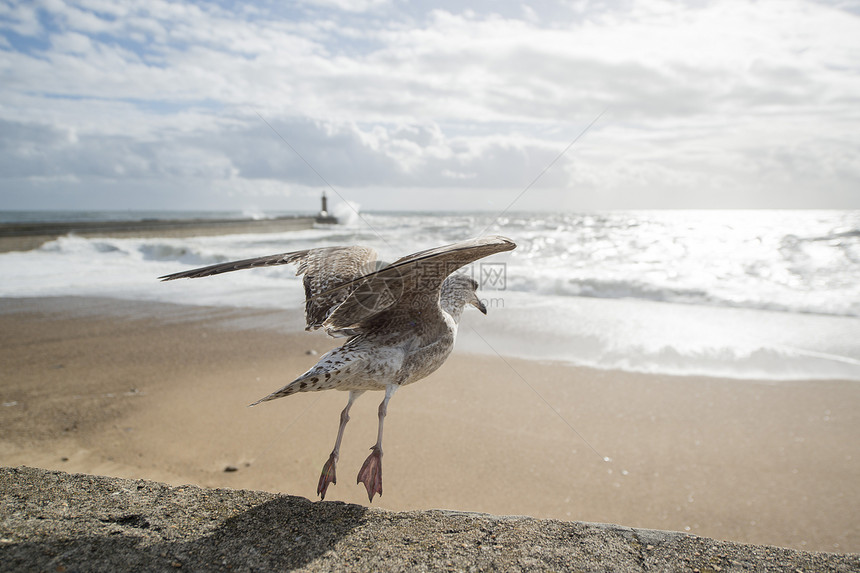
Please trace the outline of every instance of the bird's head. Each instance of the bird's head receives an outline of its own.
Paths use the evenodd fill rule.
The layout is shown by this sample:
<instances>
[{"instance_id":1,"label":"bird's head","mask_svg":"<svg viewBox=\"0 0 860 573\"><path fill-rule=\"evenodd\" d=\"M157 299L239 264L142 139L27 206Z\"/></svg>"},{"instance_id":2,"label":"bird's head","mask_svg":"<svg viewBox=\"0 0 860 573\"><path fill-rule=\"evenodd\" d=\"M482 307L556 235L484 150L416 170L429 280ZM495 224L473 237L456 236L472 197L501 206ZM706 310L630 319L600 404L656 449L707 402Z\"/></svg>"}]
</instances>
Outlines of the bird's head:
<instances>
[{"instance_id":1,"label":"bird's head","mask_svg":"<svg viewBox=\"0 0 860 573\"><path fill-rule=\"evenodd\" d=\"M446 278L442 285L440 295L440 302L442 309L452 316L458 324L465 304L470 304L486 315L487 310L477 294L478 283L473 279L462 274L452 274Z\"/></svg>"}]
</instances>

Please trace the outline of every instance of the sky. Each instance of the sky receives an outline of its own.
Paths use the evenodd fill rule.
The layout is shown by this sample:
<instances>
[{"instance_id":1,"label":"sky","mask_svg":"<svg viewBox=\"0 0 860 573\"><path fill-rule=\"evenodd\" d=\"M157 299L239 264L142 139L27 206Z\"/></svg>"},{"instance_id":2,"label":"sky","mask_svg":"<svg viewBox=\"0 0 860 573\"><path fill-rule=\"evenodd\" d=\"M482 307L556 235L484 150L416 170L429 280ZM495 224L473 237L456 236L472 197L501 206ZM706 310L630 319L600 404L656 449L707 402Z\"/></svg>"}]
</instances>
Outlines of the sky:
<instances>
[{"instance_id":1,"label":"sky","mask_svg":"<svg viewBox=\"0 0 860 573\"><path fill-rule=\"evenodd\" d=\"M400 0L221 1L116 0L0 2L0 210L26 209L310 211L317 208L324 188L334 202L349 201L366 210L559 210L697 208L860 208L860 0L663 1L411 2Z\"/></svg>"}]
</instances>

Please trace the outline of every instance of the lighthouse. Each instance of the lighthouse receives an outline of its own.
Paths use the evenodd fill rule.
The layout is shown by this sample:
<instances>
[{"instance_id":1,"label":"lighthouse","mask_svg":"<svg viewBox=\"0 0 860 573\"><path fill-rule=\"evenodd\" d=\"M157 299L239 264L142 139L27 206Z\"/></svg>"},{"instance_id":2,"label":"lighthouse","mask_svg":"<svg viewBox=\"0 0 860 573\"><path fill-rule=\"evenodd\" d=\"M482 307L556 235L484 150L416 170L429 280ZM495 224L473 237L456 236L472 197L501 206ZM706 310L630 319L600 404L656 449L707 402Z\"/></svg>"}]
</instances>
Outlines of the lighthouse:
<instances>
[{"instance_id":1,"label":"lighthouse","mask_svg":"<svg viewBox=\"0 0 860 573\"><path fill-rule=\"evenodd\" d=\"M321 209L316 217L315 222L322 224L337 224L337 218L329 215L327 204L327 197L324 189L321 197Z\"/></svg>"}]
</instances>

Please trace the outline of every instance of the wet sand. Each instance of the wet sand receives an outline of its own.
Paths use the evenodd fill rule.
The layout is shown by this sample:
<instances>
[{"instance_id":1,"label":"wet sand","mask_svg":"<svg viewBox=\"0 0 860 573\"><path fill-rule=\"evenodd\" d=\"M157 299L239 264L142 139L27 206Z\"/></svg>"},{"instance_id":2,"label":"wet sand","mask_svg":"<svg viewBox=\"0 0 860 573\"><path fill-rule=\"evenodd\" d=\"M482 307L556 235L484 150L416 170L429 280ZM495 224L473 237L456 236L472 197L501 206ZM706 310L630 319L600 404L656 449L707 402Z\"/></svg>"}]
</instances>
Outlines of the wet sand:
<instances>
[{"instance_id":1,"label":"wet sand","mask_svg":"<svg viewBox=\"0 0 860 573\"><path fill-rule=\"evenodd\" d=\"M397 510L439 508L599 522L689 532L722 539L837 552L860 552L860 384L848 381L771 382L634 374L455 352L447 364L429 378L399 391L392 399L385 428L384 495L372 505ZM84 298L0 299L0 466L28 465L67 471L289 493L313 499L320 468L331 450L345 392L307 393L249 408L247 404L290 381L340 341L301 331L300 313L201 308ZM367 393L354 406L338 465L338 484L330 487L327 499L368 504L363 488L355 485L355 475L375 438L379 393Z\"/></svg>"}]
</instances>

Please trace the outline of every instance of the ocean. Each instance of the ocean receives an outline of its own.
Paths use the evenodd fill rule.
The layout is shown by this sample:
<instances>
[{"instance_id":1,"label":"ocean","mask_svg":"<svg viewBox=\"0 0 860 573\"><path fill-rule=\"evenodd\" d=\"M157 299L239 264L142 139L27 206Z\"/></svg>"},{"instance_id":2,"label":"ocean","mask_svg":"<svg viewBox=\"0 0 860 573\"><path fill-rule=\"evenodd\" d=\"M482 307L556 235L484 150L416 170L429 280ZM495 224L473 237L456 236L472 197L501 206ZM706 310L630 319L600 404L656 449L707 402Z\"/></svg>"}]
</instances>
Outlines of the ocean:
<instances>
[{"instance_id":1,"label":"ocean","mask_svg":"<svg viewBox=\"0 0 860 573\"><path fill-rule=\"evenodd\" d=\"M303 291L291 265L231 273L204 279L160 283L155 277L192 267L319 246L362 244L375 248L383 260L392 261L405 254L487 233L505 235L519 244L517 250L480 261L463 270L478 280L489 313L466 312L457 342L460 350L544 360L556 360L597 368L773 381L811 378L860 380L860 211L627 211L537 214L439 213L358 213L340 205L341 223L296 232L151 239L61 237L33 251L0 254L0 297L91 296L237 308L301 309ZM0 222L243 217L256 218L290 213L156 212L2 212Z\"/></svg>"}]
</instances>

